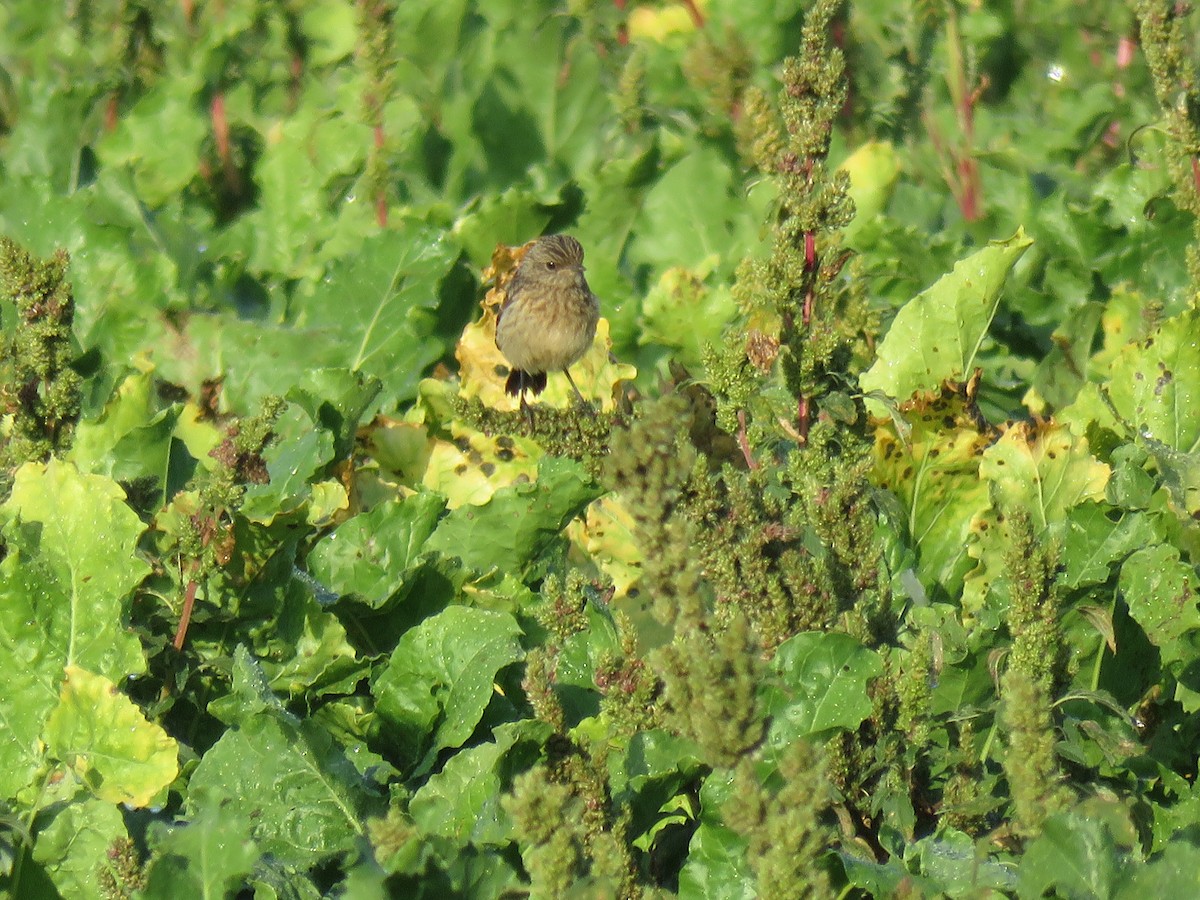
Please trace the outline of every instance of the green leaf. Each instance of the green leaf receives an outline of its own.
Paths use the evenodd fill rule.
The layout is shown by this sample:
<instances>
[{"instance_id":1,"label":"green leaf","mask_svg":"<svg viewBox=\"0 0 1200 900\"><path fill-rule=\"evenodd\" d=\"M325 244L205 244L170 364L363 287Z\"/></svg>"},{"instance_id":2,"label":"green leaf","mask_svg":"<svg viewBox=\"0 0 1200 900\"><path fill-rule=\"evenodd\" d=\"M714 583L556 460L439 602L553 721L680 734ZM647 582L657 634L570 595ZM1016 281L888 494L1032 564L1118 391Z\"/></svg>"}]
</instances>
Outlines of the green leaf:
<instances>
[{"instance_id":1,"label":"green leaf","mask_svg":"<svg viewBox=\"0 0 1200 900\"><path fill-rule=\"evenodd\" d=\"M365 412L382 390L382 385L378 378L344 368L323 368L307 372L287 393L287 399L304 408L312 422L334 435L334 455L336 459L347 458L352 451L358 426Z\"/></svg>"},{"instance_id":2,"label":"green leaf","mask_svg":"<svg viewBox=\"0 0 1200 900\"><path fill-rule=\"evenodd\" d=\"M302 293L296 302L297 323L314 332L324 365L340 366L378 378L391 403L412 398L425 368L441 355L442 348L430 338L435 327L440 285L458 256L458 250L441 232L413 222L402 222L395 229L367 238L354 255L335 264L321 284Z\"/></svg>"},{"instance_id":3,"label":"green leaf","mask_svg":"<svg viewBox=\"0 0 1200 900\"><path fill-rule=\"evenodd\" d=\"M695 271L677 267L667 268L643 301L642 333L638 341L642 344L655 344L677 350L676 356L683 365L699 366L707 346L716 346L725 330L736 317L737 308L730 291L723 285L711 287L705 284L709 266L716 259L711 257Z\"/></svg>"},{"instance_id":4,"label":"green leaf","mask_svg":"<svg viewBox=\"0 0 1200 900\"><path fill-rule=\"evenodd\" d=\"M731 224L746 212L744 203L733 198L733 171L728 161L714 149L703 147L684 156L667 170L646 194L640 218L634 225L634 232L641 236L630 251L636 260L650 264L661 272L674 266L694 270L705 265L723 270L733 261L740 244L735 240Z\"/></svg>"},{"instance_id":5,"label":"green leaf","mask_svg":"<svg viewBox=\"0 0 1200 900\"><path fill-rule=\"evenodd\" d=\"M59 704L48 718L45 734L49 753L69 766L99 799L144 808L177 777L177 743L157 725L147 721L139 709L107 679L68 664Z\"/></svg>"},{"instance_id":6,"label":"green leaf","mask_svg":"<svg viewBox=\"0 0 1200 900\"><path fill-rule=\"evenodd\" d=\"M731 772L715 772L705 781L700 793L702 814L701 823L691 839L687 858L679 877L679 897L683 900L754 900L757 896L755 881L746 858L748 843L746 838L724 824L720 818L720 810L729 796L732 787Z\"/></svg>"},{"instance_id":7,"label":"green leaf","mask_svg":"<svg viewBox=\"0 0 1200 900\"><path fill-rule=\"evenodd\" d=\"M450 759L439 773L432 775L410 801L409 812L415 824L426 834L448 838L458 847L504 846L513 839L511 819L501 806L500 796L508 786L505 782L506 773L518 769L508 758L519 743L533 743L530 758L550 735L549 726L535 720L504 724L495 730L492 741L462 750Z\"/></svg>"},{"instance_id":8,"label":"green leaf","mask_svg":"<svg viewBox=\"0 0 1200 900\"><path fill-rule=\"evenodd\" d=\"M1115 896L1120 900L1142 900L1149 897L1179 897L1200 896L1200 849L1184 838L1167 845L1164 849L1142 865L1127 871L1129 876Z\"/></svg>"},{"instance_id":9,"label":"green leaf","mask_svg":"<svg viewBox=\"0 0 1200 900\"><path fill-rule=\"evenodd\" d=\"M292 513L301 508L311 495L311 483L333 457L333 437L313 421L305 410L294 404L289 404L272 429L274 438L263 452L269 475L269 483L248 485L240 513L252 522L267 525L280 516Z\"/></svg>"},{"instance_id":10,"label":"green leaf","mask_svg":"<svg viewBox=\"0 0 1200 900\"><path fill-rule=\"evenodd\" d=\"M1145 514L1122 512L1115 521L1110 517L1118 512L1106 504L1095 502L1084 502L1070 511L1063 543L1061 580L1064 586L1071 589L1106 582L1114 566L1139 549L1153 542L1156 532Z\"/></svg>"},{"instance_id":11,"label":"green leaf","mask_svg":"<svg viewBox=\"0 0 1200 900\"><path fill-rule=\"evenodd\" d=\"M262 668L273 689L294 697L311 697L352 692L367 671L367 665L359 660L342 623L333 613L323 608L315 597L311 586L300 579L283 574L280 570L292 567L291 559L285 554L281 554L285 561L276 568L268 567L250 593L250 598L270 611L262 626L254 629L255 649L262 661Z\"/></svg>"},{"instance_id":12,"label":"green leaf","mask_svg":"<svg viewBox=\"0 0 1200 900\"><path fill-rule=\"evenodd\" d=\"M1022 898L1039 898L1051 889L1069 900L1111 897L1125 862L1118 849L1106 822L1071 812L1056 815L1046 822L1041 835L1030 844L1020 864L1018 896Z\"/></svg>"},{"instance_id":13,"label":"green leaf","mask_svg":"<svg viewBox=\"0 0 1200 900\"><path fill-rule=\"evenodd\" d=\"M979 352L999 305L1005 281L1012 268L1033 242L1021 229L1011 239L992 243L956 264L952 271L900 309L878 349L876 362L859 378L863 392L878 391L902 401L921 390L937 390L944 380L965 380L977 365ZM882 405L869 399L868 405L874 415L883 415Z\"/></svg>"},{"instance_id":14,"label":"green leaf","mask_svg":"<svg viewBox=\"0 0 1200 900\"><path fill-rule=\"evenodd\" d=\"M155 478L167 490L170 471L175 427L182 411L181 407L175 406L161 411L155 408L153 371L141 371L131 374L122 382L98 419L81 421L68 457L83 472L106 475L115 479L128 480L149 476Z\"/></svg>"},{"instance_id":15,"label":"green leaf","mask_svg":"<svg viewBox=\"0 0 1200 900\"><path fill-rule=\"evenodd\" d=\"M772 746L779 747L812 735L821 735L834 729L853 730L872 713L872 703L867 691L869 682L883 672L883 663L877 653L864 647L848 635L836 632L797 634L779 646L771 664L779 679L768 684L764 691L764 704L773 718L768 739Z\"/></svg>"},{"instance_id":16,"label":"green leaf","mask_svg":"<svg viewBox=\"0 0 1200 900\"><path fill-rule=\"evenodd\" d=\"M579 464L570 459L545 457L540 461L537 481L530 484L516 484L500 489L482 507L463 506L453 511L443 519L427 543L425 548L461 558L467 566L483 571L497 568L518 572L537 559L549 544L557 539L564 526L603 492L587 475Z\"/></svg>"},{"instance_id":17,"label":"green leaf","mask_svg":"<svg viewBox=\"0 0 1200 900\"><path fill-rule=\"evenodd\" d=\"M1122 566L1120 577L1120 589L1128 605L1130 615L1142 628L1151 642L1161 650L1163 663L1184 664L1195 661L1195 651L1186 638L1200 628L1199 585L1193 566L1182 561L1178 549L1165 543L1136 551Z\"/></svg>"},{"instance_id":18,"label":"green leaf","mask_svg":"<svg viewBox=\"0 0 1200 900\"><path fill-rule=\"evenodd\" d=\"M1113 364L1111 376L1104 389L1118 414L1139 434L1163 443L1174 450L1190 453L1200 450L1200 312L1189 311L1164 322L1158 331L1142 342L1128 346Z\"/></svg>"},{"instance_id":19,"label":"green leaf","mask_svg":"<svg viewBox=\"0 0 1200 900\"><path fill-rule=\"evenodd\" d=\"M445 500L434 493L419 493L395 502L381 503L369 511L349 519L320 541L307 558L312 576L325 587L344 596L353 596L374 609L381 607L392 597L403 599L411 585L419 560L426 551L426 544L445 508Z\"/></svg>"},{"instance_id":20,"label":"green leaf","mask_svg":"<svg viewBox=\"0 0 1200 900\"><path fill-rule=\"evenodd\" d=\"M587 627L568 637L563 643L556 660L555 683L560 686L573 686L592 691L596 690L596 670L604 658L618 658L621 653L620 638L611 611L594 602L588 602L583 611L587 621Z\"/></svg>"},{"instance_id":21,"label":"green leaf","mask_svg":"<svg viewBox=\"0 0 1200 900\"><path fill-rule=\"evenodd\" d=\"M229 728L204 755L192 774L186 804L188 816L199 816L207 809L228 820L234 832L250 834L264 853L272 854L285 864L306 869L327 856L350 850L363 835L364 820L376 802L355 769L324 729L310 721L297 719L285 711L270 693L263 675L244 648L238 648L235 664L235 686L244 696L235 727Z\"/></svg>"},{"instance_id":22,"label":"green leaf","mask_svg":"<svg viewBox=\"0 0 1200 900\"><path fill-rule=\"evenodd\" d=\"M44 868L63 898L79 898L83 900L107 900L112 895L102 890L97 875L114 865L108 854L115 841L128 838L123 813L118 805L101 799L89 798L64 804L51 813L49 822L38 832L32 856ZM23 880L22 897L27 886Z\"/></svg>"},{"instance_id":23,"label":"green leaf","mask_svg":"<svg viewBox=\"0 0 1200 900\"><path fill-rule=\"evenodd\" d=\"M178 194L199 177L201 144L209 132L209 125L202 113L203 106L197 96L202 86L199 78L193 75L160 80L120 117L117 128L96 146L97 152L104 165L117 169L125 169L133 173L138 195L151 207L160 206Z\"/></svg>"},{"instance_id":24,"label":"green leaf","mask_svg":"<svg viewBox=\"0 0 1200 900\"><path fill-rule=\"evenodd\" d=\"M899 414L907 424L907 433L899 433L891 421L877 422L874 446L875 462L873 481L895 493L907 515L906 529L919 548L917 571L922 585L931 593L939 586L948 597L958 597L964 576L972 565L966 549L974 521L991 505L989 484L979 477L979 457L995 437L987 428L981 428L971 381L963 392L944 388L937 394L921 395L900 405Z\"/></svg>"},{"instance_id":25,"label":"green leaf","mask_svg":"<svg viewBox=\"0 0 1200 900\"><path fill-rule=\"evenodd\" d=\"M1171 507L1186 526L1194 526L1197 518L1200 514L1200 453L1176 451L1169 446L1146 436L1139 436L1137 443L1143 446L1154 461L1171 501Z\"/></svg>"},{"instance_id":26,"label":"green leaf","mask_svg":"<svg viewBox=\"0 0 1200 900\"><path fill-rule=\"evenodd\" d=\"M224 897L236 893L253 870L261 852L250 837L251 823L248 818L212 804L201 809L186 823L151 833L152 856L148 870L145 897Z\"/></svg>"},{"instance_id":27,"label":"green leaf","mask_svg":"<svg viewBox=\"0 0 1200 900\"><path fill-rule=\"evenodd\" d=\"M321 245L337 237L339 230L356 237L378 234L367 202L343 203L338 217L332 207L330 181L358 173L371 140L370 129L365 123L314 108L314 103L283 120L273 123L261 155L253 170L258 193L256 206L221 235L215 250L222 255L245 255L248 268L257 275L272 274L308 282L321 276ZM239 100L236 92L229 99L230 112Z\"/></svg>"},{"instance_id":28,"label":"green leaf","mask_svg":"<svg viewBox=\"0 0 1200 900\"><path fill-rule=\"evenodd\" d=\"M452 605L404 634L373 687L379 716L396 741L396 755L407 766L418 766L418 771L427 770L441 749L461 746L471 735L492 697L494 680L500 669L524 657L517 640L522 631L514 618L506 613Z\"/></svg>"},{"instance_id":29,"label":"green leaf","mask_svg":"<svg viewBox=\"0 0 1200 900\"><path fill-rule=\"evenodd\" d=\"M910 873L902 861L894 857L890 858L886 863L878 863L873 860L862 859L844 851L839 851L838 856L845 872L848 883L867 892L868 896L876 898L896 896L903 890L914 889L926 896L937 894L937 888L932 881Z\"/></svg>"},{"instance_id":30,"label":"green leaf","mask_svg":"<svg viewBox=\"0 0 1200 900\"><path fill-rule=\"evenodd\" d=\"M76 665L115 680L144 670L145 664L137 639L119 626L126 608L123 602L151 569L137 554L137 543L145 527L136 514L124 504L125 494L115 482L102 476L83 475L72 465L51 459L47 464L27 463L16 471L11 496L3 508L6 521L40 526L37 547L44 573L66 597L66 609L36 609L56 639L51 644L65 666Z\"/></svg>"},{"instance_id":31,"label":"green leaf","mask_svg":"<svg viewBox=\"0 0 1200 900\"><path fill-rule=\"evenodd\" d=\"M972 892L980 892L986 888L1011 891L1016 885L1017 877L1013 867L988 859L969 835L951 828L946 830L937 837L919 841L921 871L931 882L925 886L928 893L943 892L952 897L968 895Z\"/></svg>"}]
</instances>

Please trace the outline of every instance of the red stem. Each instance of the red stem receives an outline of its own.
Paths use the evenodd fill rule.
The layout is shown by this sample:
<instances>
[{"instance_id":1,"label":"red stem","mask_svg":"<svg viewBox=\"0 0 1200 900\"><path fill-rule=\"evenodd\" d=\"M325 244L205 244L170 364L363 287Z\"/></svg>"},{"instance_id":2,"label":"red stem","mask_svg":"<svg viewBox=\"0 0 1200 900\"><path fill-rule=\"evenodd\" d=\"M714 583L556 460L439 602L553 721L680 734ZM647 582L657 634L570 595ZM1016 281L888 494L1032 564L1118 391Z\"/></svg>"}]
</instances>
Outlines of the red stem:
<instances>
[{"instance_id":1,"label":"red stem","mask_svg":"<svg viewBox=\"0 0 1200 900\"><path fill-rule=\"evenodd\" d=\"M683 4L687 9L691 17L693 22L697 29L702 29L705 25L705 20L703 15L694 1L695 0L682 0Z\"/></svg>"},{"instance_id":2,"label":"red stem","mask_svg":"<svg viewBox=\"0 0 1200 900\"><path fill-rule=\"evenodd\" d=\"M230 131L226 111L223 91L218 91L214 94L211 104L210 113L217 152L228 190L231 194L236 196L240 191L238 173L233 160L230 136Z\"/></svg>"},{"instance_id":3,"label":"red stem","mask_svg":"<svg viewBox=\"0 0 1200 900\"><path fill-rule=\"evenodd\" d=\"M174 639L173 644L176 650L181 650L184 644L192 613L199 584L192 578L188 583L183 608L181 613L180 620Z\"/></svg>"},{"instance_id":4,"label":"red stem","mask_svg":"<svg viewBox=\"0 0 1200 900\"><path fill-rule=\"evenodd\" d=\"M375 201L377 224L382 228L386 228L388 223L388 206L386 192L382 184L378 186ZM377 124L374 129L374 145L377 154L381 154L383 150L385 141L385 134L382 124Z\"/></svg>"}]
</instances>

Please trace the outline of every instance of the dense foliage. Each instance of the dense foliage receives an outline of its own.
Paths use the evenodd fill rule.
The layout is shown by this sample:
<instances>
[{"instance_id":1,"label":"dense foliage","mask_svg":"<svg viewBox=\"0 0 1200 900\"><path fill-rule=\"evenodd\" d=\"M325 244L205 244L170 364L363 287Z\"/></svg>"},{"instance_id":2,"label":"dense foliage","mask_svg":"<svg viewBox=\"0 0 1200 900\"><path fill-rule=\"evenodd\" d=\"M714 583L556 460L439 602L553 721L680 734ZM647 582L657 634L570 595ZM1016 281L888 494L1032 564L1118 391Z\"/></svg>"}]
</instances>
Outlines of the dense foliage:
<instances>
[{"instance_id":1,"label":"dense foliage","mask_svg":"<svg viewBox=\"0 0 1200 900\"><path fill-rule=\"evenodd\" d=\"M0 883L18 897L460 897L1191 896L1200 893L1200 597L1200 84L1195 67L1200 18L1175 0L1040 3L555 0L14 1L0 8ZM530 419L505 395L493 313L524 241L555 230L578 236L603 313L594 348L571 372L595 409L583 411L557 372Z\"/></svg>"}]
</instances>

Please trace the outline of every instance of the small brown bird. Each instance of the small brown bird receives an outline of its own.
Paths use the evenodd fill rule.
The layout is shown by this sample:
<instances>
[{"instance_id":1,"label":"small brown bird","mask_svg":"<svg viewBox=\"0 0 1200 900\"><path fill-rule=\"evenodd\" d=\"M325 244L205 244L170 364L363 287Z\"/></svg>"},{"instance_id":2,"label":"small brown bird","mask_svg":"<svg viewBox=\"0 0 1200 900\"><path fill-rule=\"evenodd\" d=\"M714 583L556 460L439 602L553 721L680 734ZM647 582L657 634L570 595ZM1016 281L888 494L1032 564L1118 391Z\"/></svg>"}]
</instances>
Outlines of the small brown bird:
<instances>
[{"instance_id":1,"label":"small brown bird","mask_svg":"<svg viewBox=\"0 0 1200 900\"><path fill-rule=\"evenodd\" d=\"M599 301L591 291L584 276L583 248L575 238L564 235L549 235L538 239L520 261L507 288L506 298L497 316L496 344L512 367L504 388L509 395L520 397L521 409L530 415L524 393L529 389L535 396L546 388L548 372L562 369L582 405L588 406L567 370L591 348L599 317Z\"/></svg>"}]
</instances>

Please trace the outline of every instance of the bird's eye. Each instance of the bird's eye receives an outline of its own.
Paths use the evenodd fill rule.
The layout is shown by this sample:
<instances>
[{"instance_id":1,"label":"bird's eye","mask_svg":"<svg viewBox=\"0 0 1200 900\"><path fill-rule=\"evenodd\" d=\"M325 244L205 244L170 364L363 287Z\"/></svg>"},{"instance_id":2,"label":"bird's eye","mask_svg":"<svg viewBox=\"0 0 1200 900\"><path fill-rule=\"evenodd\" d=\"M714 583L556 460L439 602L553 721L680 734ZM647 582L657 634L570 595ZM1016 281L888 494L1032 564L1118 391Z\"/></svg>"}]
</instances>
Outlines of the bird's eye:
<instances>
[{"instance_id":1,"label":"bird's eye","mask_svg":"<svg viewBox=\"0 0 1200 900\"><path fill-rule=\"evenodd\" d=\"M556 263L553 261L547 261L545 265L548 269L552 271L556 269Z\"/></svg>"}]
</instances>

